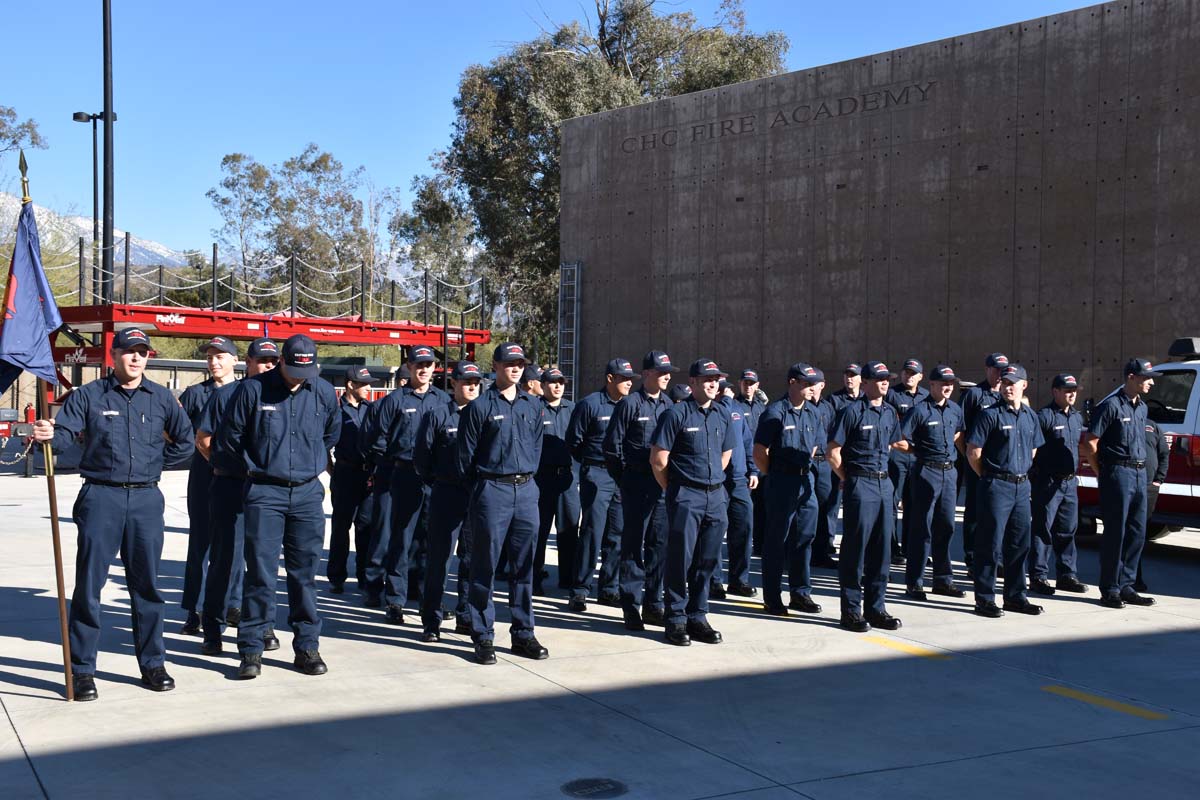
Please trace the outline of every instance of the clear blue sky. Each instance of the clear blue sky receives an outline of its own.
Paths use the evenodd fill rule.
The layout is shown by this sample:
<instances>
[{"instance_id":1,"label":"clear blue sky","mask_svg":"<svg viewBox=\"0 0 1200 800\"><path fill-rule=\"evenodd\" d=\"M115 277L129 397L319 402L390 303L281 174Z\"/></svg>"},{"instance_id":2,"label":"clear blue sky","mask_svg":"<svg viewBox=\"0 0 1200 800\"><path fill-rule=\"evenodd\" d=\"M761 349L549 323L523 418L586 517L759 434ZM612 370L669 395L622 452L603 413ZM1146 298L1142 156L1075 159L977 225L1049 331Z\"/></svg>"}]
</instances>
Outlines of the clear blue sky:
<instances>
[{"instance_id":1,"label":"clear blue sky","mask_svg":"<svg viewBox=\"0 0 1200 800\"><path fill-rule=\"evenodd\" d=\"M454 0L428 3L409 0L343 0L336 2L262 0L170 2L159 0L114 0L115 196L116 226L179 249L207 247L218 220L204 194L219 181L219 164L225 153L244 152L267 164L279 163L313 141L351 167L363 165L376 186L407 188L413 175L427 171L428 154L447 145L453 115L452 102L460 72L468 65L490 61L514 43L535 37L540 26L579 18L592 0ZM91 216L91 126L71 122L72 111L102 111L100 2L96 0L8 3L3 13L6 56L0 88L0 105L15 107L21 119L34 117L51 147L29 153L33 193L38 203L61 211ZM788 67L800 69L1064 11L1087 4L1078 0L911 0L745 0L748 27L756 31L781 30L791 39ZM702 22L709 22L720 0L681 0L662 7L693 10ZM0 190L15 191L15 153L0 160Z\"/></svg>"}]
</instances>

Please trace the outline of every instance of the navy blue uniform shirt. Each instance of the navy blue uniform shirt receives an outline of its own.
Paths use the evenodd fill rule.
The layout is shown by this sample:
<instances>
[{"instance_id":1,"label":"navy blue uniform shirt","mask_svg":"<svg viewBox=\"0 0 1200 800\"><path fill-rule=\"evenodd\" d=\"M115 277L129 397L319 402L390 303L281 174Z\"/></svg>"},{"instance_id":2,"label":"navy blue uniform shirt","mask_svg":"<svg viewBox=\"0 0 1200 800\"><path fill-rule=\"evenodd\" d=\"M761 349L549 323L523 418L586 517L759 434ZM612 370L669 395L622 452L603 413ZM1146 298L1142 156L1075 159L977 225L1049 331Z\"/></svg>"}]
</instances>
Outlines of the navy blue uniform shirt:
<instances>
[{"instance_id":1,"label":"navy blue uniform shirt","mask_svg":"<svg viewBox=\"0 0 1200 800\"><path fill-rule=\"evenodd\" d=\"M360 432L359 448L366 463L375 464L387 461L412 462L417 427L423 412L450 401L449 394L431 385L426 392L418 394L411 387L400 387L372 404Z\"/></svg>"},{"instance_id":2,"label":"navy blue uniform shirt","mask_svg":"<svg viewBox=\"0 0 1200 800\"><path fill-rule=\"evenodd\" d=\"M313 479L326 469L329 463L329 452L340 436L341 420L337 397L332 385L322 379L307 380L293 392L285 385L281 369L276 369L240 381L226 408L214 440L214 449L221 458L242 458L250 478L261 477L276 481L301 482Z\"/></svg>"},{"instance_id":3,"label":"navy blue uniform shirt","mask_svg":"<svg viewBox=\"0 0 1200 800\"><path fill-rule=\"evenodd\" d=\"M1050 403L1037 411L1037 418L1043 434L1044 444L1039 448L1031 470L1041 475L1058 476L1076 473L1079 461L1079 445L1083 426L1081 413L1070 406L1065 412L1054 403Z\"/></svg>"},{"instance_id":4,"label":"navy blue uniform shirt","mask_svg":"<svg viewBox=\"0 0 1200 800\"><path fill-rule=\"evenodd\" d=\"M581 463L604 464L603 444L609 422L616 408L616 403L609 397L605 388L586 396L575 405L568 427L566 441L573 458Z\"/></svg>"},{"instance_id":5,"label":"navy blue uniform shirt","mask_svg":"<svg viewBox=\"0 0 1200 800\"><path fill-rule=\"evenodd\" d=\"M218 429L229 402L241 381L234 381L218 388L210 394L208 402L201 417L197 430L215 436L210 445L211 466L225 475L245 478L246 470L244 460L239 458L221 457L216 451L215 433Z\"/></svg>"},{"instance_id":6,"label":"navy blue uniform shirt","mask_svg":"<svg viewBox=\"0 0 1200 800\"><path fill-rule=\"evenodd\" d=\"M798 409L792 405L790 399L786 396L769 404L759 423L754 442L768 448L771 467L807 468L811 465L813 447L823 451L826 434L821 415L813 404L806 402Z\"/></svg>"},{"instance_id":7,"label":"navy blue uniform shirt","mask_svg":"<svg viewBox=\"0 0 1200 800\"><path fill-rule=\"evenodd\" d=\"M1163 483L1167 477L1169 466L1169 447L1166 438L1158 424L1148 419L1145 426L1146 452L1146 468L1149 482Z\"/></svg>"},{"instance_id":8,"label":"navy blue uniform shirt","mask_svg":"<svg viewBox=\"0 0 1200 800\"><path fill-rule=\"evenodd\" d=\"M1145 427L1147 420L1147 410L1145 402L1140 399L1135 403L1131 402L1122 389L1118 389L1103 399L1093 412L1088 431L1099 438L1098 456L1101 463L1128 460L1145 460Z\"/></svg>"},{"instance_id":9,"label":"navy blue uniform shirt","mask_svg":"<svg viewBox=\"0 0 1200 800\"><path fill-rule=\"evenodd\" d=\"M723 483L725 478L722 456L725 451L733 451L736 443L734 431L728 410L714 401L708 408L701 408L693 396L671 407L661 418L652 440L653 446L669 451L668 470L669 480L714 486Z\"/></svg>"},{"instance_id":10,"label":"navy blue uniform shirt","mask_svg":"<svg viewBox=\"0 0 1200 800\"><path fill-rule=\"evenodd\" d=\"M756 433L758 424L767 407L767 403L761 402L756 398L747 401L743 395L739 394L734 397L734 408L742 412L749 425L749 429L751 441Z\"/></svg>"},{"instance_id":11,"label":"navy blue uniform shirt","mask_svg":"<svg viewBox=\"0 0 1200 800\"><path fill-rule=\"evenodd\" d=\"M1000 403L1002 399L998 391L993 391L988 385L985 380L968 389L961 395L960 402L963 411L965 431L971 431L978 415L982 410L989 408Z\"/></svg>"},{"instance_id":12,"label":"navy blue uniform shirt","mask_svg":"<svg viewBox=\"0 0 1200 800\"><path fill-rule=\"evenodd\" d=\"M539 469L552 469L562 467L570 467L572 463L571 455L566 443L566 434L575 404L564 397L557 406L552 405L543 397L544 412L543 427L543 446Z\"/></svg>"},{"instance_id":13,"label":"navy blue uniform shirt","mask_svg":"<svg viewBox=\"0 0 1200 800\"><path fill-rule=\"evenodd\" d=\"M457 453L457 437L460 418L460 411L455 400L451 400L445 404L432 408L423 415L418 426L413 453L413 464L419 476L426 482L462 483L462 479L458 470Z\"/></svg>"},{"instance_id":14,"label":"navy blue uniform shirt","mask_svg":"<svg viewBox=\"0 0 1200 800\"><path fill-rule=\"evenodd\" d=\"M341 418L341 432L334 449L335 460L340 463L355 464L363 464L363 459L360 448L360 440L363 426L370 411L371 402L360 401L356 407L346 400L347 395L343 394L339 401L339 406Z\"/></svg>"},{"instance_id":15,"label":"navy blue uniform shirt","mask_svg":"<svg viewBox=\"0 0 1200 800\"><path fill-rule=\"evenodd\" d=\"M660 418L673 404L664 392L653 398L649 397L642 387L619 401L614 408L602 445L604 459L610 472L618 474L628 465L648 471L652 437Z\"/></svg>"},{"instance_id":16,"label":"navy blue uniform shirt","mask_svg":"<svg viewBox=\"0 0 1200 800\"><path fill-rule=\"evenodd\" d=\"M920 461L945 462L955 461L958 456L954 443L955 434L964 430L963 412L960 406L952 400L947 399L943 405L938 405L936 399L927 395L904 416L901 422L901 437L909 442L913 448L910 452Z\"/></svg>"},{"instance_id":17,"label":"navy blue uniform shirt","mask_svg":"<svg viewBox=\"0 0 1200 800\"><path fill-rule=\"evenodd\" d=\"M1032 465L1033 450L1041 447L1044 442L1042 430L1035 413L1022 402L1015 411L1008 403L1002 403L981 411L969 435L968 444L982 448L982 458L983 473L999 473L1026 474Z\"/></svg>"},{"instance_id":18,"label":"navy blue uniform shirt","mask_svg":"<svg viewBox=\"0 0 1200 800\"><path fill-rule=\"evenodd\" d=\"M913 393L908 392L905 388L898 389L890 388L885 398L885 402L889 403L896 409L898 418L903 422L905 415L915 406L930 395L929 391L919 385Z\"/></svg>"},{"instance_id":19,"label":"navy blue uniform shirt","mask_svg":"<svg viewBox=\"0 0 1200 800\"><path fill-rule=\"evenodd\" d=\"M862 400L864 396L861 391L857 396L851 397L844 387L830 395L829 399L832 403L835 414L848 405L855 402Z\"/></svg>"},{"instance_id":20,"label":"navy blue uniform shirt","mask_svg":"<svg viewBox=\"0 0 1200 800\"><path fill-rule=\"evenodd\" d=\"M826 447L838 409L831 396L825 396L813 406L818 418L820 425L816 455L824 456Z\"/></svg>"},{"instance_id":21,"label":"navy blue uniform shirt","mask_svg":"<svg viewBox=\"0 0 1200 800\"><path fill-rule=\"evenodd\" d=\"M150 483L160 479L164 461L175 463L192 453L194 438L191 423L179 403L168 389L143 377L139 386L133 390L123 390L113 374L91 382L69 394L55 419L54 450L60 450L71 444L76 436L83 434L83 449L79 469L85 479L125 483ZM163 433L169 437L170 443L164 441Z\"/></svg>"},{"instance_id":22,"label":"navy blue uniform shirt","mask_svg":"<svg viewBox=\"0 0 1200 800\"><path fill-rule=\"evenodd\" d=\"M737 403L734 399L722 396L716 400L728 411L735 434L735 446L732 453L729 465L725 470L728 481L736 482L743 481L750 475L758 476L759 472L753 460L753 437L744 404Z\"/></svg>"},{"instance_id":23,"label":"navy blue uniform shirt","mask_svg":"<svg viewBox=\"0 0 1200 800\"><path fill-rule=\"evenodd\" d=\"M843 447L841 453L843 469L850 470L857 469L876 472L886 472L891 445L903 439L900 433L899 422L894 407L883 401L876 407L864 398L861 402L850 402L839 411L831 430L830 441Z\"/></svg>"},{"instance_id":24,"label":"navy blue uniform shirt","mask_svg":"<svg viewBox=\"0 0 1200 800\"><path fill-rule=\"evenodd\" d=\"M188 417L195 432L199 430L204 411L211 397L217 389L214 380L210 377L200 383L187 387L180 396L179 403Z\"/></svg>"},{"instance_id":25,"label":"navy blue uniform shirt","mask_svg":"<svg viewBox=\"0 0 1200 800\"><path fill-rule=\"evenodd\" d=\"M469 481L484 475L509 475L534 473L538 467L542 451L545 405L540 399L518 388L512 403L502 395L496 384L492 385L460 413L457 446L458 473Z\"/></svg>"}]
</instances>

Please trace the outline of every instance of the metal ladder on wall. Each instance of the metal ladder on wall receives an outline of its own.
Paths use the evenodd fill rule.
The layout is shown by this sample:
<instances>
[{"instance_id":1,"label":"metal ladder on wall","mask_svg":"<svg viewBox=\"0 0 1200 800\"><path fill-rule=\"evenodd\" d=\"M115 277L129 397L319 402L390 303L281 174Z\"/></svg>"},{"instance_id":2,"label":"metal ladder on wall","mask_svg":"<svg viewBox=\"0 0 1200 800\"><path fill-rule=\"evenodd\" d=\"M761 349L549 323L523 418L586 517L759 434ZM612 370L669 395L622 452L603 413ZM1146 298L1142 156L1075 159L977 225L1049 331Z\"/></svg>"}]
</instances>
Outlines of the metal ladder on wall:
<instances>
[{"instance_id":1,"label":"metal ladder on wall","mask_svg":"<svg viewBox=\"0 0 1200 800\"><path fill-rule=\"evenodd\" d=\"M560 277L558 319L558 365L567 380L565 396L573 402L576 398L577 360L578 354L580 282L581 262L560 263Z\"/></svg>"}]
</instances>

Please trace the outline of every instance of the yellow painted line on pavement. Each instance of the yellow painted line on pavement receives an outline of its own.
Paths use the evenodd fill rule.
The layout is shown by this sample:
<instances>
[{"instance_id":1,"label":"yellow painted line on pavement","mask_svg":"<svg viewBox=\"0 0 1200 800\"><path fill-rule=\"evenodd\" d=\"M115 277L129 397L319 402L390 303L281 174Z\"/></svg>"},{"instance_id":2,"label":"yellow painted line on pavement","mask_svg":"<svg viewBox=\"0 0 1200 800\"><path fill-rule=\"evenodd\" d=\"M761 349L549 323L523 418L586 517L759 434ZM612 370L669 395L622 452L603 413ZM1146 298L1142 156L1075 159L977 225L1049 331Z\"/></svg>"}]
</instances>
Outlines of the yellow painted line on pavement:
<instances>
[{"instance_id":1,"label":"yellow painted line on pavement","mask_svg":"<svg viewBox=\"0 0 1200 800\"><path fill-rule=\"evenodd\" d=\"M901 641L878 636L865 636L863 640L907 654L937 660L946 660L952 658L950 654L922 647Z\"/></svg>"},{"instance_id":2,"label":"yellow painted line on pavement","mask_svg":"<svg viewBox=\"0 0 1200 800\"><path fill-rule=\"evenodd\" d=\"M1042 686L1043 691L1140 718L1152 720L1164 720L1169 719L1169 715L1133 705L1059 685Z\"/></svg>"}]
</instances>

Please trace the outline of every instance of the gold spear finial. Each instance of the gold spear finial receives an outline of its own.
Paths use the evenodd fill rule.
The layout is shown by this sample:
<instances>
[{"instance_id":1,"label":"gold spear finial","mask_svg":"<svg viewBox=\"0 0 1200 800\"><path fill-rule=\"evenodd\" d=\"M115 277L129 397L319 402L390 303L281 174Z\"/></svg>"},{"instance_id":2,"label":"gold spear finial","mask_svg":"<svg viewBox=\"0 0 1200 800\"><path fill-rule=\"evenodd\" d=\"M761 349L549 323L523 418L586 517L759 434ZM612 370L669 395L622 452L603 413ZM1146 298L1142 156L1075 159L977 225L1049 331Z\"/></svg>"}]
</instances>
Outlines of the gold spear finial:
<instances>
[{"instance_id":1,"label":"gold spear finial","mask_svg":"<svg viewBox=\"0 0 1200 800\"><path fill-rule=\"evenodd\" d=\"M22 195L22 203L29 203L32 199L29 194L29 187L27 175L27 163L22 148L19 155L19 170L21 175Z\"/></svg>"}]
</instances>

